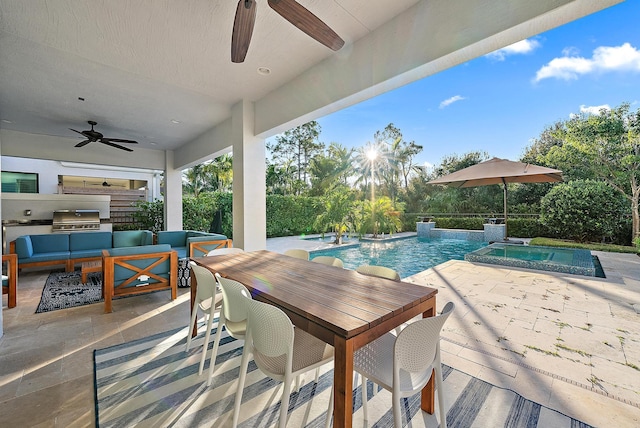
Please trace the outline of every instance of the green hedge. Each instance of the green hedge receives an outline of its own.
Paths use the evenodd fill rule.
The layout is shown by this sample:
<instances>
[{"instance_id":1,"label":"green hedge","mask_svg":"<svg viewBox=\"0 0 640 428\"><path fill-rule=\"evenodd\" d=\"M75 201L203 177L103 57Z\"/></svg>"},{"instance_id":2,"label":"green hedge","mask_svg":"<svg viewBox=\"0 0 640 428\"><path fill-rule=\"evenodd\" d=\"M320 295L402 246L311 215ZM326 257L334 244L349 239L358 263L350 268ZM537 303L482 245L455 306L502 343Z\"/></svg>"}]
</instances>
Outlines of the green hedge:
<instances>
[{"instance_id":1,"label":"green hedge","mask_svg":"<svg viewBox=\"0 0 640 428\"><path fill-rule=\"evenodd\" d=\"M315 233L318 231L313 230L313 224L322 206L318 203L320 198L312 197L293 196L283 195L267 195L266 202L266 210L267 214L266 225L266 229L267 237L290 236L304 234Z\"/></svg>"},{"instance_id":2,"label":"green hedge","mask_svg":"<svg viewBox=\"0 0 640 428\"><path fill-rule=\"evenodd\" d=\"M542 224L540 222L537 218L513 218L508 220L508 236L513 237L524 238L545 237L549 237L553 236L548 228Z\"/></svg>"},{"instance_id":3,"label":"green hedge","mask_svg":"<svg viewBox=\"0 0 640 428\"><path fill-rule=\"evenodd\" d=\"M484 219L477 217L461 217L457 218L449 217L440 217L431 219L436 223L436 228L449 229L454 229L477 230L483 230Z\"/></svg>"}]
</instances>

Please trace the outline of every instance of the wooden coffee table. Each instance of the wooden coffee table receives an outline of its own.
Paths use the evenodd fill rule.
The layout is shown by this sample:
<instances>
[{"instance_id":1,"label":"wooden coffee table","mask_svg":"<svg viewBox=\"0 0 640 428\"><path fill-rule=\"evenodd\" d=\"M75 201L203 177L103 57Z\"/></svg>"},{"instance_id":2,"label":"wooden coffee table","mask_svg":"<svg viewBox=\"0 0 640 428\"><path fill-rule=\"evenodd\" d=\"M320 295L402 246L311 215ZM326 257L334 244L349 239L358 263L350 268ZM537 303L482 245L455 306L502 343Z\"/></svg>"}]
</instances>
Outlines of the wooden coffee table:
<instances>
[{"instance_id":1,"label":"wooden coffee table","mask_svg":"<svg viewBox=\"0 0 640 428\"><path fill-rule=\"evenodd\" d=\"M81 266L81 275L83 285L87 282L87 274L94 272L102 272L102 261L100 260L95 261L83 262Z\"/></svg>"}]
</instances>

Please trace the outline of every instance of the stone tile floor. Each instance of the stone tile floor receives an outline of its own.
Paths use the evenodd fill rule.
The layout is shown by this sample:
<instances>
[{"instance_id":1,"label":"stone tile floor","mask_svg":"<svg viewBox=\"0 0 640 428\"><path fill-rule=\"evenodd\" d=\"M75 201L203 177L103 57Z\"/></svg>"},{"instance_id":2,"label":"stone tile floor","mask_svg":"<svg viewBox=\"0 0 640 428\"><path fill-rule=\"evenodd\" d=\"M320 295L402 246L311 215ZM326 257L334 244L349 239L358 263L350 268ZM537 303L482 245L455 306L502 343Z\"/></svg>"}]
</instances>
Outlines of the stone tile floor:
<instances>
[{"instance_id":1,"label":"stone tile floor","mask_svg":"<svg viewBox=\"0 0 640 428\"><path fill-rule=\"evenodd\" d=\"M634 255L597 253L607 275L606 279L598 279L451 261L410 277L408 281L438 287L438 309L450 300L456 302L456 310L445 326L442 338L443 362L457 369L515 391L526 397L595 426L606 427L640 427L640 258ZM186 325L189 317L188 289L179 289L178 299L172 302L165 291L114 301L114 313L104 315L102 303L42 314L34 314L48 271L22 272L19 279L18 307L8 310L3 296L4 335L0 340L0 425L13 427L90 426L95 425L92 354L94 350ZM281 252L288 248L318 249L328 244L291 238L268 239L268 249Z\"/></svg>"}]
</instances>

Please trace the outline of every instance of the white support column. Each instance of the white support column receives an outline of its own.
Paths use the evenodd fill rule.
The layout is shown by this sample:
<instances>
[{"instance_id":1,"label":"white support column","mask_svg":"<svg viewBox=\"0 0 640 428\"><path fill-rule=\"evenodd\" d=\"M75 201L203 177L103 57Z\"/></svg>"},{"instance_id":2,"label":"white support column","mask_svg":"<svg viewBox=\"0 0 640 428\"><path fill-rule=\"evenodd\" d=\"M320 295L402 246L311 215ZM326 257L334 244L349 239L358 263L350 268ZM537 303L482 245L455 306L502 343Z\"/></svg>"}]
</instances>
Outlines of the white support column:
<instances>
[{"instance_id":1,"label":"white support column","mask_svg":"<svg viewBox=\"0 0 640 428\"><path fill-rule=\"evenodd\" d=\"M182 217L182 171L174 169L174 155L172 151L165 151L165 173L164 206L164 210L165 230L182 230L183 226Z\"/></svg>"},{"instance_id":2,"label":"white support column","mask_svg":"<svg viewBox=\"0 0 640 428\"><path fill-rule=\"evenodd\" d=\"M266 249L266 165L265 144L264 140L254 135L254 104L247 101L241 101L232 108L232 128L233 166L233 234L234 246L240 247L248 251Z\"/></svg>"}]
</instances>

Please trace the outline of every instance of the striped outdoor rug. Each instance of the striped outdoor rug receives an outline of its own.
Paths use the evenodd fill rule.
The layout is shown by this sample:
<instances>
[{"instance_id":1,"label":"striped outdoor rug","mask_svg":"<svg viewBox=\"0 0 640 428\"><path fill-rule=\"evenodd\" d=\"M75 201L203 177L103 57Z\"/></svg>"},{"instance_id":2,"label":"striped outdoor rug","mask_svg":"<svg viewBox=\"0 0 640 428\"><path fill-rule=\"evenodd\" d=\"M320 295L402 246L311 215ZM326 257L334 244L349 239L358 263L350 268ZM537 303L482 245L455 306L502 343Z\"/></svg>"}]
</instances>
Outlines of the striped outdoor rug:
<instances>
[{"instance_id":1,"label":"striped outdoor rug","mask_svg":"<svg viewBox=\"0 0 640 428\"><path fill-rule=\"evenodd\" d=\"M94 351L94 362L97 427L156 427L160 426L187 427L209 426L219 428L230 427L243 342L234 340L223 333L213 384L210 388L206 387L207 361L203 375L197 376L204 328L194 341L189 352L185 352L186 328L155 335L123 344ZM449 427L589 427L584 424L555 411L523 398L514 392L497 387L444 365L444 387L448 409L447 422ZM240 421L240 427L271 427L277 422L281 384L263 376L251 361L243 396ZM332 363L322 367L319 382L315 384L313 371L305 375L300 390L291 395L288 427L324 427L332 377ZM369 383L369 427L393 427L390 393L382 389L372 397L373 384ZM403 421L409 420L411 428L438 427L437 417L420 411L419 395L404 400ZM363 426L360 385L354 391L354 426Z\"/></svg>"}]
</instances>

